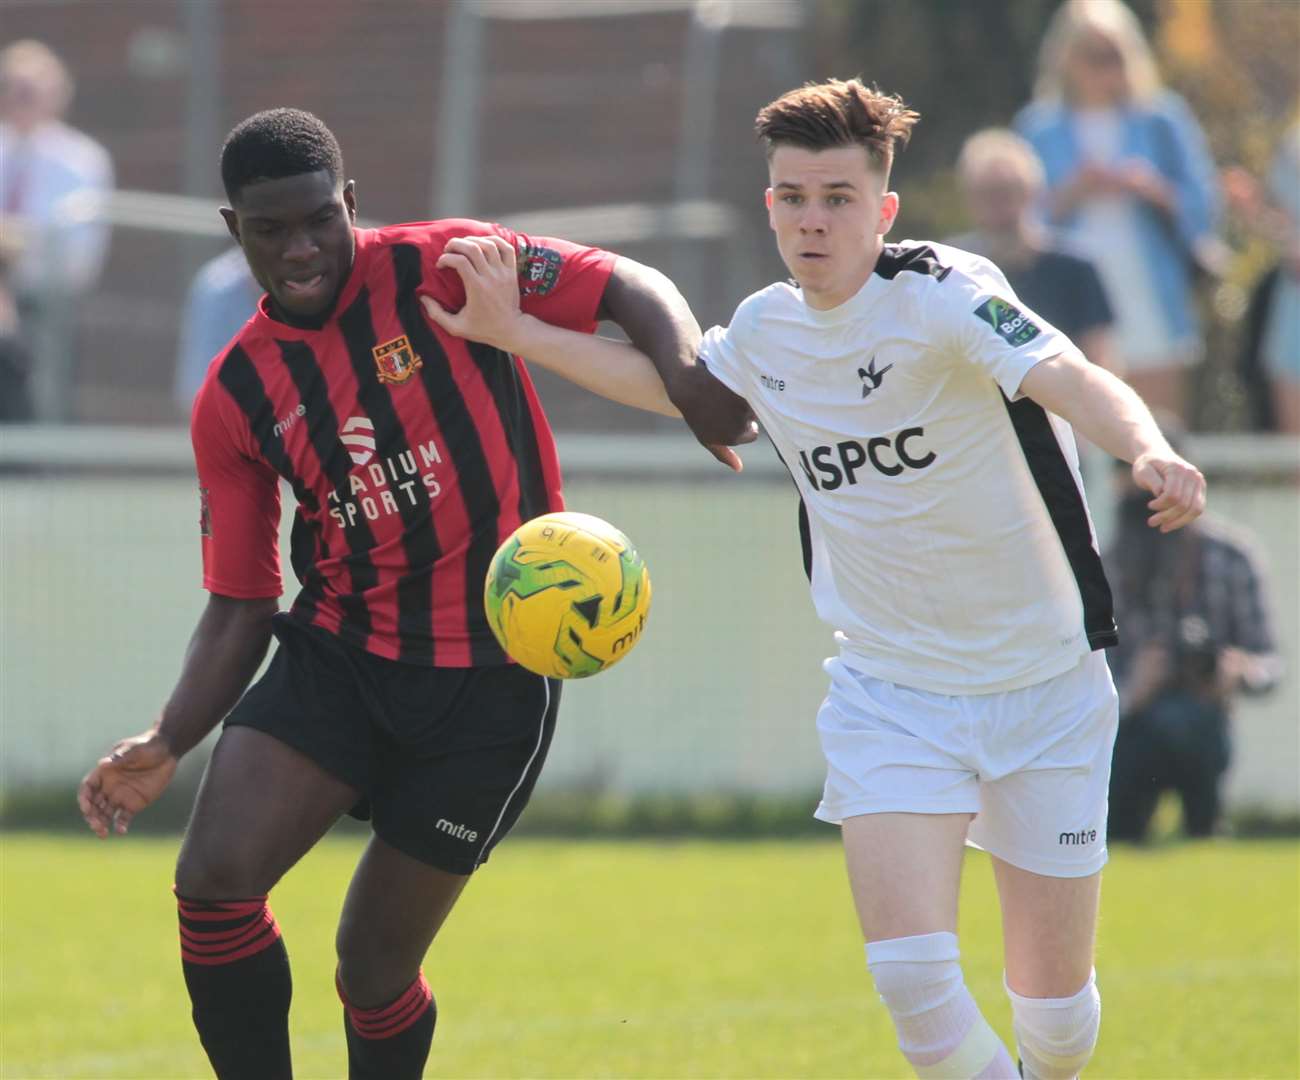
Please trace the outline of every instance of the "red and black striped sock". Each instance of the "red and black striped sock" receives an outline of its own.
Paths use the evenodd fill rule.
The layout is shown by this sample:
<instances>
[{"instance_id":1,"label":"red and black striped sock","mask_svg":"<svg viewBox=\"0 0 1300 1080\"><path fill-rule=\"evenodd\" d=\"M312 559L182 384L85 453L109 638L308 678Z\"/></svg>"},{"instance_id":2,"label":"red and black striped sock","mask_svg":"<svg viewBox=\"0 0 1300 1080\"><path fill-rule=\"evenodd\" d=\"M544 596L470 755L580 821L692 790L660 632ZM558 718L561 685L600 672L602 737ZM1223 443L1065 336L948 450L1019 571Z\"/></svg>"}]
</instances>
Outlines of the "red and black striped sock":
<instances>
[{"instance_id":1,"label":"red and black striped sock","mask_svg":"<svg viewBox=\"0 0 1300 1080\"><path fill-rule=\"evenodd\" d=\"M206 901L177 895L183 972L192 1003L193 1021L218 1080L289 1080L292 1074L288 1030L288 1016L292 987L288 956L277 925L264 896L237 900Z\"/></svg>"},{"instance_id":2,"label":"red and black striped sock","mask_svg":"<svg viewBox=\"0 0 1300 1080\"><path fill-rule=\"evenodd\" d=\"M344 1007L344 1023L348 1050L349 1080L419 1080L428 1057L437 1017L436 1004L422 971L405 991L389 1004L371 1009L358 1008L349 1001L336 975L336 986Z\"/></svg>"}]
</instances>

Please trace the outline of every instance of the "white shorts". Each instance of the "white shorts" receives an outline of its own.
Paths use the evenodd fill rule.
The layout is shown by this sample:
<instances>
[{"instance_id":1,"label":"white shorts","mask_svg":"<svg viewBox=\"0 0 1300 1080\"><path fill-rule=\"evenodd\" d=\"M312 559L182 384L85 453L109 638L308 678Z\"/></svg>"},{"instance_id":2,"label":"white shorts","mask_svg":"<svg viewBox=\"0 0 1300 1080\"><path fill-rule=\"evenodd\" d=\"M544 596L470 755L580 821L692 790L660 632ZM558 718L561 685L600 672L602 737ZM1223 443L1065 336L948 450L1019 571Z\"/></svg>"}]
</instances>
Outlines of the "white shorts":
<instances>
[{"instance_id":1,"label":"white shorts","mask_svg":"<svg viewBox=\"0 0 1300 1080\"><path fill-rule=\"evenodd\" d=\"M815 817L836 824L851 816L887 812L974 814L967 841L1022 869L1052 877L1083 877L1100 870L1106 861L1106 827L1111 756L1118 722L1117 696L1103 652L1092 652L1072 670L1038 684L998 694L951 696L901 686L860 673L836 657L824 662L832 684L816 720L828 771L824 793Z\"/></svg>"}]
</instances>

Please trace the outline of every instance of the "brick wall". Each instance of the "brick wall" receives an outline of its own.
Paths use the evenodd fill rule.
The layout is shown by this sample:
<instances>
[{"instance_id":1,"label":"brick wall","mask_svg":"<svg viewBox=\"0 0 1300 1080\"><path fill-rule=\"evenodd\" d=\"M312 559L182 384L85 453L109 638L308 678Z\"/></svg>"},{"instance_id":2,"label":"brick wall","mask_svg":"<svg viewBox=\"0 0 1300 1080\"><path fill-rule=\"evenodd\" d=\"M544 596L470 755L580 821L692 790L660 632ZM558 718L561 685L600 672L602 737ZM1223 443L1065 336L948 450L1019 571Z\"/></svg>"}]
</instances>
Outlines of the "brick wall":
<instances>
[{"instance_id":1,"label":"brick wall","mask_svg":"<svg viewBox=\"0 0 1300 1080\"><path fill-rule=\"evenodd\" d=\"M669 201L674 194L688 16L667 10L618 18L490 23L485 26L479 165L473 212L489 218L513 211L606 202ZM319 113L339 136L364 216L385 222L429 217L437 155L458 153L436 133L447 5L433 0L223 0L213 9L218 32L212 43L219 85L210 173L203 164L199 191L217 201L219 140L235 122L257 109L290 103ZM121 188L185 192L190 69L189 11L172 0L6 0L0 43L28 36L44 40L64 57L79 81L70 121L100 139L112 153ZM117 231L102 286L82 311L75 392L78 414L85 419L151 422L176 418L170 396L179 310L190 271L222 245L134 230ZM692 299L704 324L725 319L741 296L726 294L723 283L741 278L755 288L781 273L766 237L761 201L762 159L749 131L756 106L803 78L797 32L733 28L723 38L709 195L742 209L755 254L740 274L723 274L721 246L698 244L689 249L705 285ZM543 395L556 425L654 424L543 377ZM625 253L668 269L676 253L663 241L625 247Z\"/></svg>"}]
</instances>

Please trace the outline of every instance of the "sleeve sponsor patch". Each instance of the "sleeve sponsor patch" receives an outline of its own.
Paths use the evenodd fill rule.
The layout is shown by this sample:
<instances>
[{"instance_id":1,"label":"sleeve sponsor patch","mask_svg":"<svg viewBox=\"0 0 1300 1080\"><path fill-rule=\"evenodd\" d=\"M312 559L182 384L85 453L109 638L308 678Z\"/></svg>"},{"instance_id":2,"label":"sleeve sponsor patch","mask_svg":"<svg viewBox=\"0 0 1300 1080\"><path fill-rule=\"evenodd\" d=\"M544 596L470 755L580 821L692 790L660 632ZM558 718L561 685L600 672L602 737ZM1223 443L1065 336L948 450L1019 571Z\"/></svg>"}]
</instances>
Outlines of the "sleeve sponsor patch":
<instances>
[{"instance_id":1,"label":"sleeve sponsor patch","mask_svg":"<svg viewBox=\"0 0 1300 1080\"><path fill-rule=\"evenodd\" d=\"M1040 335L1042 329L1014 305L997 297L990 297L975 310L975 316L990 325L996 334L1014 349L1026 344Z\"/></svg>"},{"instance_id":2,"label":"sleeve sponsor patch","mask_svg":"<svg viewBox=\"0 0 1300 1080\"><path fill-rule=\"evenodd\" d=\"M522 296L544 296L553 289L559 278L562 261L562 257L559 252L553 249L519 241L517 261L520 290Z\"/></svg>"}]
</instances>

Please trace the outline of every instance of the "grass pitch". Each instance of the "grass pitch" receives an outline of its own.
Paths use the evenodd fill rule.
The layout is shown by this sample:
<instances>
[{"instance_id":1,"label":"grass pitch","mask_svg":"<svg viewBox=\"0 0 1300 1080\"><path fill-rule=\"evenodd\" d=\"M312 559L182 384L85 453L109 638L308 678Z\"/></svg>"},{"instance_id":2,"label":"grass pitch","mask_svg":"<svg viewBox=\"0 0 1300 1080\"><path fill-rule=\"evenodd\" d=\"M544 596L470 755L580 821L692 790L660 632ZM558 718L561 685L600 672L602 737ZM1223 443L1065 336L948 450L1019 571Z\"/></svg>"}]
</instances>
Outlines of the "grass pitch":
<instances>
[{"instance_id":1,"label":"grass pitch","mask_svg":"<svg viewBox=\"0 0 1300 1080\"><path fill-rule=\"evenodd\" d=\"M869 985L836 843L828 841L643 843L519 841L505 843L471 885L425 964L441 1013L428 1075L448 1077L905 1077L888 1018ZM1118 850L1106 873L1098 966L1104 1004L1103 1038L1088 1078L1300 1077L1297 1020L1300 1003L1300 844L1280 842L1175 844L1148 851ZM0 1076L176 1078L210 1076L190 1026L169 889L176 841L142 837L104 843L65 836L11 833L0 837L3 879L0 972ZM333 924L361 841L341 837L324 843L279 887L272 900L294 963L293 1037L297 1077L341 1077L344 1057L338 1005L331 985ZM967 981L997 1029L1009 1038L1009 1017L1000 984L998 920L988 859L973 851L967 857L962 934Z\"/></svg>"}]
</instances>

